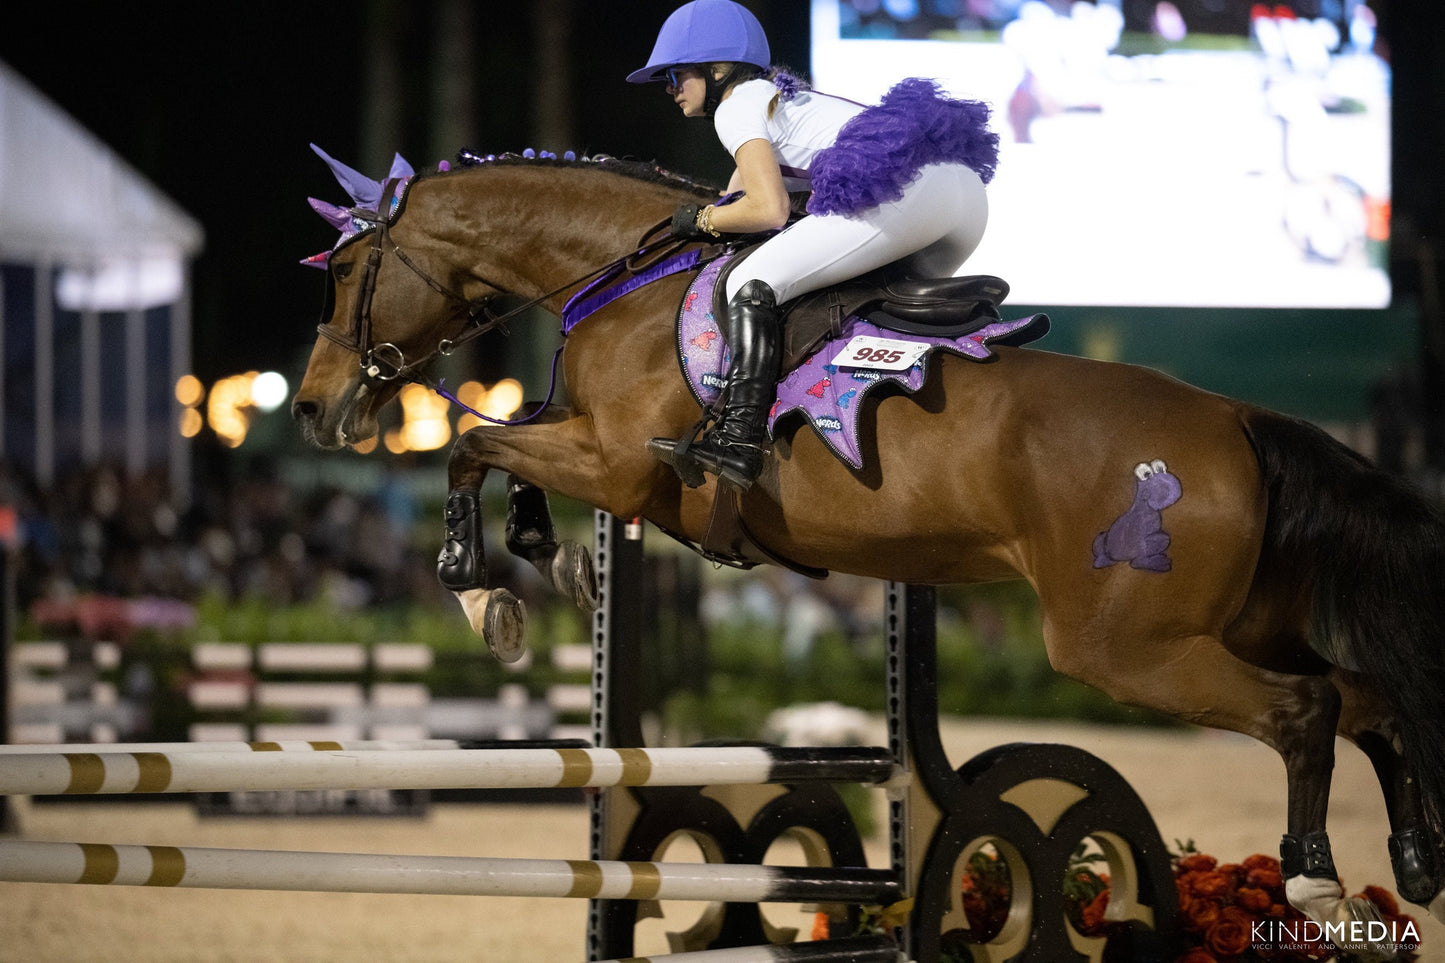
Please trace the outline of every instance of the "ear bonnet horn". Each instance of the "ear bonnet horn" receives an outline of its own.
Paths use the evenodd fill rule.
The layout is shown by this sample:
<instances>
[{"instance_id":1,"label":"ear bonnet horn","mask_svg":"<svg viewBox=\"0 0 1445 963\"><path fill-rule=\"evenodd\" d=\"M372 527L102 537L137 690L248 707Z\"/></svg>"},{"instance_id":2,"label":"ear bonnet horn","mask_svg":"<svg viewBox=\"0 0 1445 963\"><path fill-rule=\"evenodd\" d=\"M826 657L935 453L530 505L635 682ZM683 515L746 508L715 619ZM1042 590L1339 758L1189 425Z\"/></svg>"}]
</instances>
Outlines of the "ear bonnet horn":
<instances>
[{"instance_id":1,"label":"ear bonnet horn","mask_svg":"<svg viewBox=\"0 0 1445 963\"><path fill-rule=\"evenodd\" d=\"M329 155L315 144L310 144L312 150L324 161L355 204L354 208L343 208L315 198L308 198L308 203L325 221L341 233L338 245L373 224L375 219L387 216L390 212L383 207L383 181L371 179ZM401 191L401 183L415 174L414 169L399 153L393 159L388 178L397 182L397 190ZM302 265L323 268L328 266L330 251L301 260Z\"/></svg>"}]
</instances>

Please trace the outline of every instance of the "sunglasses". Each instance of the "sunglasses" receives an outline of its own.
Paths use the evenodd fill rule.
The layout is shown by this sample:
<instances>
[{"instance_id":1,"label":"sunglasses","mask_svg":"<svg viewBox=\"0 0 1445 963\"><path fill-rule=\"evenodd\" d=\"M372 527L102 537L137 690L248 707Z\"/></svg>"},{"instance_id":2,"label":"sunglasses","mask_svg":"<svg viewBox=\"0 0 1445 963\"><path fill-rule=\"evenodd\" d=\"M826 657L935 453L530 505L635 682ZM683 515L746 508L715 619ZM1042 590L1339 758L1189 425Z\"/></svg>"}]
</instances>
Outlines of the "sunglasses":
<instances>
[{"instance_id":1,"label":"sunglasses","mask_svg":"<svg viewBox=\"0 0 1445 963\"><path fill-rule=\"evenodd\" d=\"M669 87L679 88L690 75L702 75L702 70L696 65L676 65L665 69L662 74Z\"/></svg>"}]
</instances>

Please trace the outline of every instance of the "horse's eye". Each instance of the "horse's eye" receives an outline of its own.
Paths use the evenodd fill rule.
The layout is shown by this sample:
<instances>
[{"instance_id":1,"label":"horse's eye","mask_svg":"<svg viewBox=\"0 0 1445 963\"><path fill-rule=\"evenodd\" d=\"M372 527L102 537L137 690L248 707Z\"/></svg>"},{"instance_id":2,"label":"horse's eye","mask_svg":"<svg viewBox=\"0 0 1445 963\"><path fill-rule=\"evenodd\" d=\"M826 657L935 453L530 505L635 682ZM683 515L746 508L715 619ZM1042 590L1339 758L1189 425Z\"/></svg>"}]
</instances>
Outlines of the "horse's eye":
<instances>
[{"instance_id":1,"label":"horse's eye","mask_svg":"<svg viewBox=\"0 0 1445 963\"><path fill-rule=\"evenodd\" d=\"M354 265L348 262L334 263L333 268L334 277L338 280L344 280L349 277L352 272Z\"/></svg>"}]
</instances>

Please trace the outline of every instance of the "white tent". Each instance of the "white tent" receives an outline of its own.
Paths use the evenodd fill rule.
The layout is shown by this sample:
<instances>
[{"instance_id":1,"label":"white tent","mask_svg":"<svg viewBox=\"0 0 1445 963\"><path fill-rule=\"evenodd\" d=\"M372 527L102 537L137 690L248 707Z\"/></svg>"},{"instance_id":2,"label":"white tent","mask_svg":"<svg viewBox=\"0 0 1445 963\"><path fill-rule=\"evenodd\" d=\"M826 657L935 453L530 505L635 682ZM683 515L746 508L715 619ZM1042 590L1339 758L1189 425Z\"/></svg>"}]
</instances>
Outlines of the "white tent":
<instances>
[{"instance_id":1,"label":"white tent","mask_svg":"<svg viewBox=\"0 0 1445 963\"><path fill-rule=\"evenodd\" d=\"M61 470L111 458L133 472L166 465L175 491L184 496L189 484L189 451L177 432L172 386L190 367L189 261L201 251L204 238L199 224L10 67L0 62L0 398L0 459L26 467L44 485Z\"/></svg>"}]
</instances>

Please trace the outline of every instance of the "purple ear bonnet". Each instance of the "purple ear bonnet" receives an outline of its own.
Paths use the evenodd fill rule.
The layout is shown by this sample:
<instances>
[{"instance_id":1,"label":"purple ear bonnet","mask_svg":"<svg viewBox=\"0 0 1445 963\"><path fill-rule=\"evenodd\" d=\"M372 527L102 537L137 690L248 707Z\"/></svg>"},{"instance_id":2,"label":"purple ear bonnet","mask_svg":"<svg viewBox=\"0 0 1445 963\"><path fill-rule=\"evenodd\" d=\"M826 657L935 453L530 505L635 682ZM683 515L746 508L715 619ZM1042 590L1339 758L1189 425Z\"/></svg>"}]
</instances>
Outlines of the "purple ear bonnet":
<instances>
[{"instance_id":1,"label":"purple ear bonnet","mask_svg":"<svg viewBox=\"0 0 1445 963\"><path fill-rule=\"evenodd\" d=\"M387 179L395 182L395 187L383 210L384 181L369 178L333 158L313 143L310 147L328 166L354 203L351 208L343 208L315 198L308 198L309 205L325 220L341 233L332 251L353 236L375 225L382 216L390 217L405 190L408 181L415 173L411 165L399 154L395 155ZM331 250L305 259L300 264L326 269Z\"/></svg>"},{"instance_id":2,"label":"purple ear bonnet","mask_svg":"<svg viewBox=\"0 0 1445 963\"><path fill-rule=\"evenodd\" d=\"M675 10L664 22L646 66L629 74L626 79L633 83L644 83L661 79L664 68L678 65L718 62L740 62L766 69L771 63L770 49L762 26L751 12L732 0L694 0Z\"/></svg>"}]
</instances>

